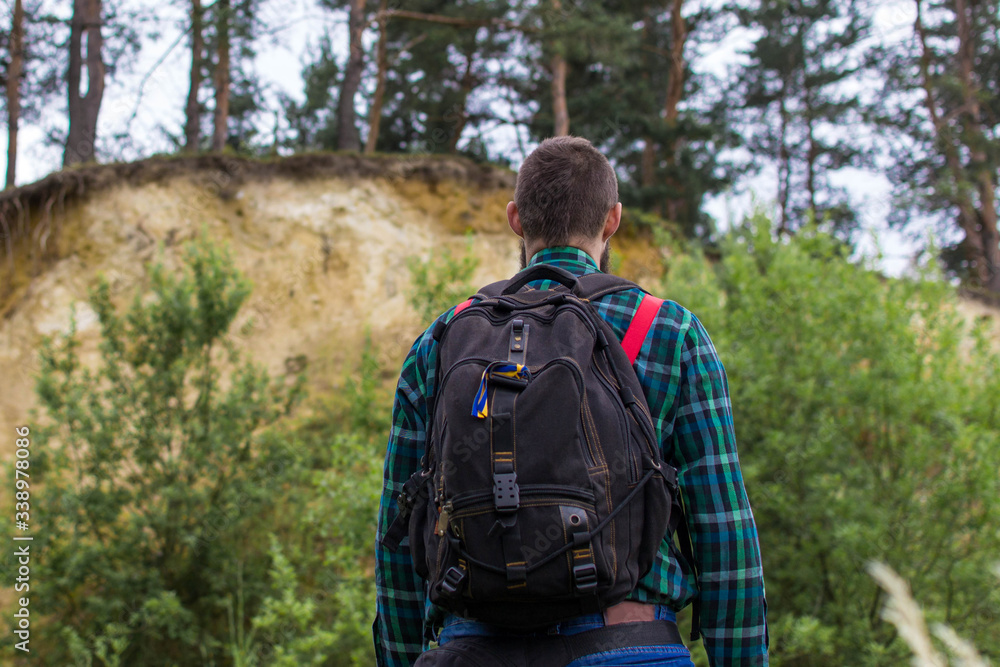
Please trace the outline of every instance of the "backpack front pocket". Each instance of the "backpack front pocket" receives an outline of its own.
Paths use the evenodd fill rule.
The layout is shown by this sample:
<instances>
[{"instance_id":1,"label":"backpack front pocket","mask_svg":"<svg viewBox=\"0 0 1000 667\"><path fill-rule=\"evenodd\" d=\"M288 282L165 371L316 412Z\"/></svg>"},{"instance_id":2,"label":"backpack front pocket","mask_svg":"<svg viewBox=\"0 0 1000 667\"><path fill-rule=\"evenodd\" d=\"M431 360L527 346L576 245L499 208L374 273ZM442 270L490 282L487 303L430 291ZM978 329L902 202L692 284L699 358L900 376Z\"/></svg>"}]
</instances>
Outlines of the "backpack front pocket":
<instances>
[{"instance_id":1,"label":"backpack front pocket","mask_svg":"<svg viewBox=\"0 0 1000 667\"><path fill-rule=\"evenodd\" d=\"M573 598L582 586L584 591L596 587L598 580L607 580L608 569L603 552L592 548L590 531L597 523L593 494L588 491L555 485L529 485L521 488L521 499L513 525L504 525L503 514L497 512L491 498L481 493L454 499L448 522L451 531L460 546L459 557L471 564L467 593L473 599L489 599L497 596L513 598L525 597L524 591L531 590L531 597ZM526 580L511 576L512 569L524 568Z\"/></svg>"}]
</instances>

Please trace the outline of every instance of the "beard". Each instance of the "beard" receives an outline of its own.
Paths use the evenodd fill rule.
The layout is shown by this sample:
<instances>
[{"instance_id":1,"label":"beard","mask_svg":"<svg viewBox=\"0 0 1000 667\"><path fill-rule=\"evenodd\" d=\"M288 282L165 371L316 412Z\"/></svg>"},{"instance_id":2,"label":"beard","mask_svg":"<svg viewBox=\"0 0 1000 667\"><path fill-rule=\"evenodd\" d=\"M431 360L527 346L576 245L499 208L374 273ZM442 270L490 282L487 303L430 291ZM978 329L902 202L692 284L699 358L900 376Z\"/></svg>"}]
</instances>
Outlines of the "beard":
<instances>
[{"instance_id":1,"label":"beard","mask_svg":"<svg viewBox=\"0 0 1000 667\"><path fill-rule=\"evenodd\" d=\"M604 273L608 273L610 268L610 261L611 245L609 239L605 244L603 251L599 261L599 270ZM522 238L520 241L519 266L519 270L523 270L527 266L526 247Z\"/></svg>"}]
</instances>

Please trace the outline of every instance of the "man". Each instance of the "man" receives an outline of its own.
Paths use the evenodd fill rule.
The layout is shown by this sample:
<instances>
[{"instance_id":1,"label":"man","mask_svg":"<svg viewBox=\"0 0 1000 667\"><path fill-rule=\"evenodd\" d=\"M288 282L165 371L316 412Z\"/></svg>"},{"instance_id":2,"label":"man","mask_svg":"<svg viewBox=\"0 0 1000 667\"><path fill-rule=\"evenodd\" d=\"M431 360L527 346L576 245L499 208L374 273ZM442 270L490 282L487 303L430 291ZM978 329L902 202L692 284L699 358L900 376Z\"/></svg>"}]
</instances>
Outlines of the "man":
<instances>
[{"instance_id":1,"label":"man","mask_svg":"<svg viewBox=\"0 0 1000 667\"><path fill-rule=\"evenodd\" d=\"M693 314L672 301L661 305L634 365L645 394L661 446L661 458L679 469L681 490L696 563L688 563L664 541L654 565L625 602L610 609L546 628L539 635L570 634L623 622L674 621L676 612L698 599L701 631L712 666L767 665L766 603L756 526L743 484L736 449L726 375L707 332ZM550 264L579 275L608 270L609 240L621 224L616 175L606 158L583 138L561 137L544 141L524 162L518 174L514 199L507 207L508 224L521 241L522 265ZM377 615L373 630L379 665L410 665L419 657L437 626L444 626L437 638L442 646L459 637L505 634L502 629L448 615L425 601L423 583L413 570L406 544L395 553L376 547ZM404 482L419 468L425 444L428 399L434 395L436 350L431 327L416 340L403 366L395 398L392 430L387 451L378 532L379 541L397 513L396 498ZM617 647L576 660L570 665L691 665L690 656L682 644L637 648ZM634 289L590 302L621 339L639 305L643 292ZM537 280L530 285L545 290L553 283ZM446 322L455 314L453 308L441 316Z\"/></svg>"}]
</instances>

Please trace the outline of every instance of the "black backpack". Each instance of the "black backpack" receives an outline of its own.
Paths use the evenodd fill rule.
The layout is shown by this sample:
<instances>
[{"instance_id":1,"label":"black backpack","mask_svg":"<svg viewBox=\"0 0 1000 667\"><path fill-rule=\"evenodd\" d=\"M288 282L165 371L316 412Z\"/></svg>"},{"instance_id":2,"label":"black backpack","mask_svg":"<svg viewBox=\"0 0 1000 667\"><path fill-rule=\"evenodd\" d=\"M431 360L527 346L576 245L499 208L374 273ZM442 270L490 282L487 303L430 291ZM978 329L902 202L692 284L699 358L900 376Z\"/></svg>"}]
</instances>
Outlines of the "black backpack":
<instances>
[{"instance_id":1,"label":"black backpack","mask_svg":"<svg viewBox=\"0 0 1000 667\"><path fill-rule=\"evenodd\" d=\"M658 443L643 392L623 346L587 300L638 287L634 283L601 272L578 277L560 268L542 264L528 268L507 281L491 284L459 307L449 323L440 322L432 334L438 343L437 390L429 407L426 451L419 471L406 482L398 498L399 515L382 542L389 550L397 547L408 521L411 555L416 572L426 580L431 601L461 616L515 629L537 628L605 608L622 601L649 569L660 546L680 516L676 469L660 460ZM545 278L565 286L552 290L523 289L528 282ZM653 307L640 334L639 346L655 311Z\"/></svg>"}]
</instances>

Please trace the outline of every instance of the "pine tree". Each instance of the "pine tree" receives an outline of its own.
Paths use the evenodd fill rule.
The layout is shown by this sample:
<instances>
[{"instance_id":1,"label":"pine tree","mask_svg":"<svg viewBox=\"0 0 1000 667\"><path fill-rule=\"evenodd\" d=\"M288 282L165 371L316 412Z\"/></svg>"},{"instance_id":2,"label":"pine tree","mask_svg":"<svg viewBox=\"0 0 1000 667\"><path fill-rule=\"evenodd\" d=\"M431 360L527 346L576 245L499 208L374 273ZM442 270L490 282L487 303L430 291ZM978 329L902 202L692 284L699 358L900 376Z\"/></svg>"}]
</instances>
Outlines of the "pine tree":
<instances>
[{"instance_id":1,"label":"pine tree","mask_svg":"<svg viewBox=\"0 0 1000 667\"><path fill-rule=\"evenodd\" d=\"M366 11L367 0L349 0L349 55L338 100L337 115L338 148L342 150L360 150L360 139L356 125L355 96L360 86L364 65L364 55L362 37L368 18Z\"/></svg>"},{"instance_id":2,"label":"pine tree","mask_svg":"<svg viewBox=\"0 0 1000 667\"><path fill-rule=\"evenodd\" d=\"M96 4L88 0L60 9L74 9L68 17L56 14L56 4L50 0L22 0L23 18L22 65L17 96L18 114L17 132L29 125L41 130L49 144L61 148L65 165L98 158L96 120L104 96L99 94L106 80L110 81L123 71L128 71L140 47L140 9L129 0L103 0ZM3 28L0 32L0 61L4 66L0 77L0 84L7 88L13 63L11 31ZM10 99L6 96L0 97L6 108ZM15 131L12 122L8 127L8 133ZM17 6L11 2L12 14ZM99 32L101 37L89 38Z\"/></svg>"},{"instance_id":3,"label":"pine tree","mask_svg":"<svg viewBox=\"0 0 1000 667\"><path fill-rule=\"evenodd\" d=\"M829 177L845 166L862 166L864 156L855 140L862 122L861 102L856 81L860 64L859 45L867 33L868 20L854 0L765 0L737 9L743 25L762 31L749 52L750 63L738 71L736 88L739 96L734 119L748 138L746 145L756 170L767 164L776 166L778 177L778 234L796 231L813 215L820 221L828 221L845 241L857 225L857 217L844 191L833 185ZM845 134L846 127L855 127L853 133Z\"/></svg>"},{"instance_id":4,"label":"pine tree","mask_svg":"<svg viewBox=\"0 0 1000 667\"><path fill-rule=\"evenodd\" d=\"M706 78L692 74L689 46L710 28L715 16L709 9L686 13L682 0L644 1L566 5L560 21L538 21L538 34L527 33L536 48L525 57L525 68L535 73L518 92L521 100L536 100L538 108L529 127L537 141L551 135L555 117L553 99L546 93L551 81L550 58L545 45L555 40L565 44L567 106L573 134L586 137L608 155L619 173L621 198L626 207L658 212L690 236L708 237L715 227L700 208L705 195L726 185L726 176L716 160L720 147L732 141L726 126L715 119L713 105L693 102ZM555 35L548 34L546 26L554 26Z\"/></svg>"},{"instance_id":5,"label":"pine tree","mask_svg":"<svg viewBox=\"0 0 1000 667\"><path fill-rule=\"evenodd\" d=\"M284 114L290 126L292 136L283 144L296 150L333 150L337 148L337 131L334 98L334 92L338 87L340 69L335 59L332 39L329 34L324 34L317 45L308 49L309 59L302 72L305 99L301 104L291 99L283 99Z\"/></svg>"},{"instance_id":6,"label":"pine tree","mask_svg":"<svg viewBox=\"0 0 1000 667\"><path fill-rule=\"evenodd\" d=\"M381 90L376 86L375 99L379 99L380 119L373 138L366 142L368 150L449 153L458 152L462 137L498 123L494 111L476 96L498 80L493 68L506 53L517 32L511 22L505 21L506 3L486 0L460 7L444 0L420 0L406 5L406 10L389 9L378 48L383 50L381 74L376 73L376 83L383 78Z\"/></svg>"},{"instance_id":7,"label":"pine tree","mask_svg":"<svg viewBox=\"0 0 1000 667\"><path fill-rule=\"evenodd\" d=\"M225 146L228 135L229 105L230 95L230 23L232 16L230 0L217 0L214 6L216 55L214 78L215 105L213 123L213 129L212 150L219 151Z\"/></svg>"},{"instance_id":8,"label":"pine tree","mask_svg":"<svg viewBox=\"0 0 1000 667\"><path fill-rule=\"evenodd\" d=\"M914 0L916 12L913 38L894 46L884 46L874 51L872 60L880 65L887 88L879 120L882 127L892 131L892 165L888 173L899 194L892 222L901 227L913 227L913 220L931 220L948 244L942 256L950 269L970 284L1000 294L1000 242L997 193L1000 169L1000 4L997 0Z\"/></svg>"}]
</instances>

